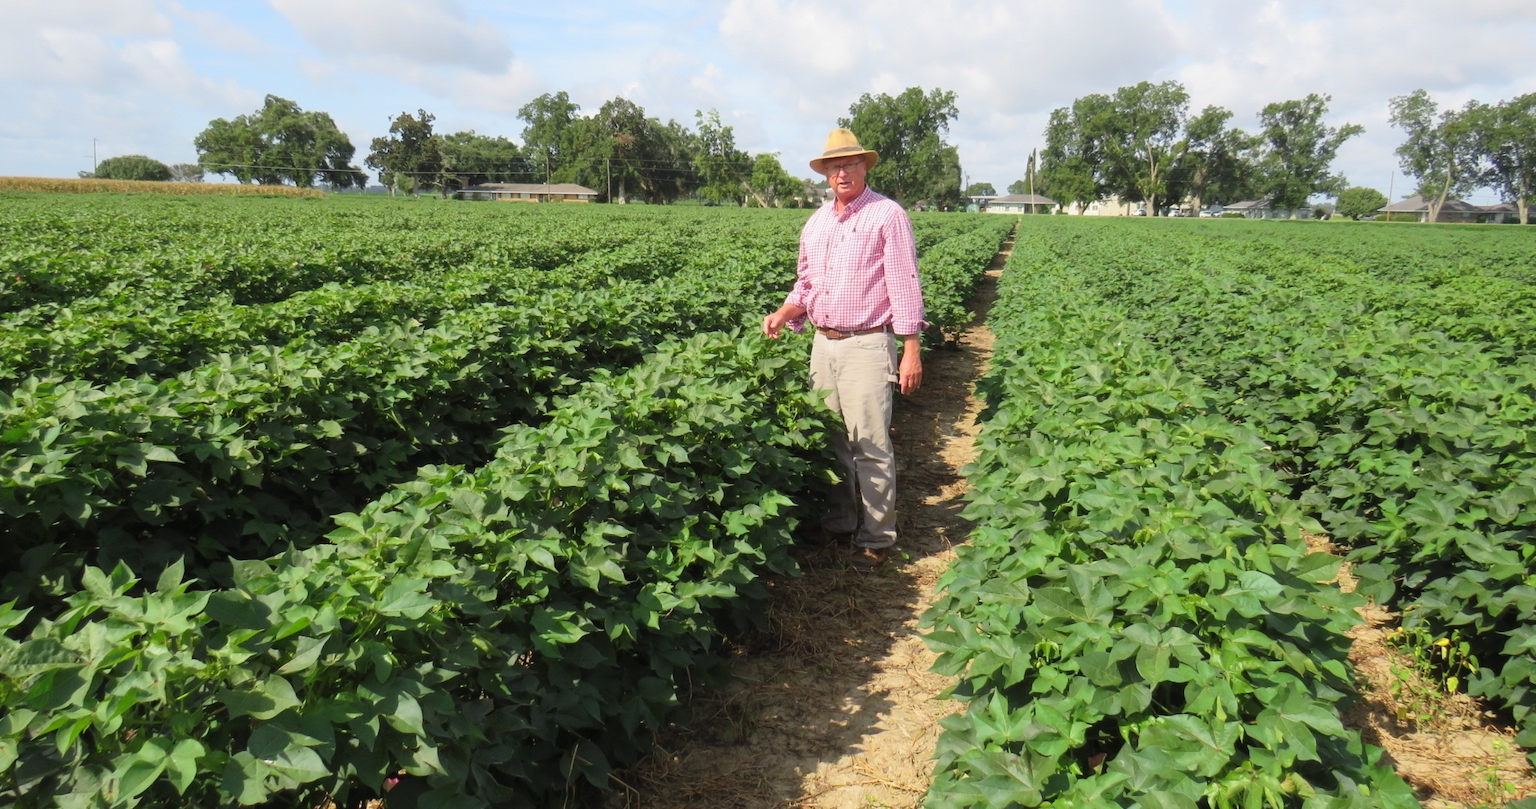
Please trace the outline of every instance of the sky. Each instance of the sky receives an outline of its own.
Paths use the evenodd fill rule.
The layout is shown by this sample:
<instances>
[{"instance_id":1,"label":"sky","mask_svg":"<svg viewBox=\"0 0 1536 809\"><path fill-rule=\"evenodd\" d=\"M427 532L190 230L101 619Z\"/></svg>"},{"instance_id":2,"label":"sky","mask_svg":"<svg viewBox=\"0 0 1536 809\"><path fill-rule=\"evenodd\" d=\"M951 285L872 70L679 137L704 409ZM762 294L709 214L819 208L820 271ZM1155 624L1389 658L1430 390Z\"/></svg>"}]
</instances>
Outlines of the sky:
<instances>
[{"instance_id":1,"label":"sky","mask_svg":"<svg viewBox=\"0 0 1536 809\"><path fill-rule=\"evenodd\" d=\"M806 161L820 154L827 132L862 94L940 88L957 93L959 114L948 133L970 182L989 181L1000 191L1023 175L1028 153L1041 145L1049 112L1083 95L1144 81L1181 81L1191 96L1191 114L1213 103L1234 111L1233 124L1254 130L1263 105L1315 93L1331 95L1329 124L1360 123L1367 131L1343 146L1334 167L1353 183L1408 194L1393 151L1403 138L1388 122L1388 99L1423 87L1442 107L1503 100L1536 91L1536 3L1531 0L1287 0L878 0L674 0L495 2L468 0L0 0L0 158L0 175L73 177L98 158L143 153L167 163L196 162L193 138L214 119L253 113L270 93L331 115L357 148L357 165L396 115L423 109L435 115L438 132L469 130L521 140L517 109L540 94L564 90L588 113L618 95L637 103L651 116L695 126L695 111L716 109L747 152L776 152L790 172L811 177ZM1484 190L1473 202L1496 201Z\"/></svg>"}]
</instances>

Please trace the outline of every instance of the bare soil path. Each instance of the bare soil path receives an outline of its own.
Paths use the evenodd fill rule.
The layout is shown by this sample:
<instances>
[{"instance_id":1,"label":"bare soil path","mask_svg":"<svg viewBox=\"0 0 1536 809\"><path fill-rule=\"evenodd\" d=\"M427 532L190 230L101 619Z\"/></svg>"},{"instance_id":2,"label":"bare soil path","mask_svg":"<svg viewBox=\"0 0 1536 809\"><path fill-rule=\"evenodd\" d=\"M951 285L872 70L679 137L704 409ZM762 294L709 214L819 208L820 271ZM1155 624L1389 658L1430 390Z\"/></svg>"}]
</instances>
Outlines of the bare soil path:
<instances>
[{"instance_id":1,"label":"bare soil path","mask_svg":"<svg viewBox=\"0 0 1536 809\"><path fill-rule=\"evenodd\" d=\"M938 697L953 681L929 671L935 658L920 639L917 623L933 599L935 582L954 557L953 545L964 540L970 527L960 516L966 484L960 469L973 458L979 406L972 389L990 357L993 337L984 322L1012 242L1005 244L968 307L980 315L956 345L924 351L924 387L911 398L897 397L893 428L898 464L899 554L868 576L850 569L848 548L807 549L800 557L802 578L773 580L768 633L741 651L733 666L737 681L725 690L695 696L693 725L665 735L657 751L641 764L617 775L628 788L610 803L628 809L906 808L919 806L930 781L938 721L957 706Z\"/></svg>"},{"instance_id":2,"label":"bare soil path","mask_svg":"<svg viewBox=\"0 0 1536 809\"><path fill-rule=\"evenodd\" d=\"M1412 785L1428 809L1460 809L1464 807L1501 806L1518 799L1536 796L1536 779L1524 750L1514 743L1514 732L1467 694L1449 694L1417 665L1411 655L1390 642L1399 616L1372 602L1359 610L1364 623L1351 631L1350 660L1362 698L1343 717L1345 725L1360 732L1365 742L1383 748L1396 772ZM1307 534L1307 544L1312 551L1339 554L1328 537ZM1352 593L1357 583L1346 562L1336 583L1343 591Z\"/></svg>"}]
</instances>

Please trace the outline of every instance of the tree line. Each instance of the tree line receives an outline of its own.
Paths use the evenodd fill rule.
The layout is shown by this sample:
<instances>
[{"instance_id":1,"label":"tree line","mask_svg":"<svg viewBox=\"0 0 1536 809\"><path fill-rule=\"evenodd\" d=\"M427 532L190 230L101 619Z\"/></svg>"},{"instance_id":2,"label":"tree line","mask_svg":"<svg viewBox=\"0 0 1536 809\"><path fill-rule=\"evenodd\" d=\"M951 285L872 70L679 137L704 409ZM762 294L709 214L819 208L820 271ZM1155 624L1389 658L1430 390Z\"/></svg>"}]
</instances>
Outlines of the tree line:
<instances>
[{"instance_id":1,"label":"tree line","mask_svg":"<svg viewBox=\"0 0 1536 809\"><path fill-rule=\"evenodd\" d=\"M392 192L451 194L462 188L488 183L576 183L596 190L600 200L665 203L689 196L717 203L783 207L819 204L824 185L791 175L773 153L750 154L737 146L733 127L723 124L717 111L696 111L693 128L648 116L643 108L624 97L613 98L588 115L563 91L541 95L520 108L521 142L471 131L440 133L434 129L435 116L423 109L394 116L387 134L373 139L362 162ZM305 110L291 100L268 94L259 110L229 119L215 119L193 139L199 162L172 167L138 154L104 160L90 176L119 179L200 181L205 173L230 177L241 183L343 189L366 187L370 176L354 162L358 150L327 113ZM882 158L869 177L872 185L905 205L953 206L961 199L959 150L944 139L959 110L954 92L913 87L898 95L863 94L837 124L853 130L867 148L878 150Z\"/></svg>"},{"instance_id":2,"label":"tree line","mask_svg":"<svg viewBox=\"0 0 1536 809\"><path fill-rule=\"evenodd\" d=\"M1144 205L1153 216L1164 206L1186 203L1199 210L1205 203L1267 198L1275 208L1297 210L1316 194L1338 198L1338 212L1354 216L1373 214L1389 201L1373 188L1350 188L1346 178L1331 168L1341 144L1365 131L1359 124L1331 126L1323 122L1332 97L1321 94L1266 105L1258 112L1259 130L1253 133L1230 125L1234 112L1212 104L1192 116L1186 89L1178 81L1143 82L1105 94L1089 94L1051 112L1042 153L1030 155L1025 178L1009 186L1010 193L1039 193L1062 203L1082 206L1111 196ZM1528 222L1528 206L1536 196L1536 93L1491 105L1472 100L1462 110L1441 110L1423 89L1390 100L1391 123L1407 136L1396 150L1403 172L1417 182L1416 192L1428 202L1432 222L1445 202L1480 188L1493 188L1503 200L1517 205L1522 223Z\"/></svg>"}]
</instances>

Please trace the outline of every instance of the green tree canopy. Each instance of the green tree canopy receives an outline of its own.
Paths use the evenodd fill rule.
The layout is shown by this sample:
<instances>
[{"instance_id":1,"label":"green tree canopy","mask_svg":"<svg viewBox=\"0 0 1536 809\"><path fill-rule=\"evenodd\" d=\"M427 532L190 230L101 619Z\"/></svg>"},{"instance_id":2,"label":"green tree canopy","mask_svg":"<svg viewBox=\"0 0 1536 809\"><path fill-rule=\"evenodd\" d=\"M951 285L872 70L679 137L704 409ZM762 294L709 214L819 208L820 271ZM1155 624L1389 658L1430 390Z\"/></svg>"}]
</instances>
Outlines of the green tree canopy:
<instances>
[{"instance_id":1,"label":"green tree canopy","mask_svg":"<svg viewBox=\"0 0 1536 809\"><path fill-rule=\"evenodd\" d=\"M788 173L784 168L776 155L769 153L760 153L754 157L751 175L748 184L758 205L765 207L803 207L812 201L813 194L808 193L807 182Z\"/></svg>"},{"instance_id":2,"label":"green tree canopy","mask_svg":"<svg viewBox=\"0 0 1536 809\"><path fill-rule=\"evenodd\" d=\"M1419 89L1410 94L1392 98L1389 104L1391 124L1405 131L1406 139L1396 150L1403 172L1418 182L1417 192L1428 202L1428 222L1435 222L1446 200L1469 193L1482 183L1479 169L1479 138L1477 132L1477 102L1470 102L1465 111L1447 110L1441 112L1425 90Z\"/></svg>"},{"instance_id":3,"label":"green tree canopy","mask_svg":"<svg viewBox=\"0 0 1536 809\"><path fill-rule=\"evenodd\" d=\"M1209 106L1188 123L1189 150L1170 184L1170 199L1190 198L1195 209L1203 208L1208 201L1231 203L1257 196L1254 152L1259 139L1238 128L1226 126L1234 114L1224 108Z\"/></svg>"},{"instance_id":4,"label":"green tree canopy","mask_svg":"<svg viewBox=\"0 0 1536 809\"><path fill-rule=\"evenodd\" d=\"M717 110L712 109L707 112L699 111L695 113L698 129L693 139L694 161L700 180L699 194L706 199L717 202L730 201L741 204L751 189L751 177L754 167L752 157L735 145L733 127L722 124Z\"/></svg>"},{"instance_id":5,"label":"green tree canopy","mask_svg":"<svg viewBox=\"0 0 1536 809\"><path fill-rule=\"evenodd\" d=\"M98 164L92 176L103 179L149 181L170 181L173 172L166 164L143 155L127 155L105 159Z\"/></svg>"},{"instance_id":6,"label":"green tree canopy","mask_svg":"<svg viewBox=\"0 0 1536 809\"><path fill-rule=\"evenodd\" d=\"M938 205L957 205L961 200L959 151L943 139L951 123L958 115L955 93L936 88L926 94L921 87L911 87L897 96L864 94L850 108L848 117L839 119L839 126L853 131L864 148L874 150L880 154L880 161L868 174L867 181L871 187L906 206L925 201Z\"/></svg>"},{"instance_id":7,"label":"green tree canopy","mask_svg":"<svg viewBox=\"0 0 1536 809\"><path fill-rule=\"evenodd\" d=\"M964 193L966 197L977 196L996 196L997 192L995 188L991 183L985 182L976 182L967 187ZM1013 193L1022 193L1020 192L1010 192Z\"/></svg>"},{"instance_id":8,"label":"green tree canopy","mask_svg":"<svg viewBox=\"0 0 1536 809\"><path fill-rule=\"evenodd\" d=\"M436 117L420 109L415 117L404 111L392 121L388 135L373 139L365 165L379 172L381 182L390 188L392 194L399 190L413 191L420 188L436 187L447 193L447 180L440 139L434 136L432 124Z\"/></svg>"},{"instance_id":9,"label":"green tree canopy","mask_svg":"<svg viewBox=\"0 0 1536 809\"><path fill-rule=\"evenodd\" d=\"M1314 194L1336 195L1348 184L1344 176L1330 173L1331 165L1342 143L1365 130L1355 123L1332 128L1321 121L1332 97L1313 93L1302 99L1271 103L1258 114L1262 125L1258 178L1259 190L1279 208L1298 209Z\"/></svg>"},{"instance_id":10,"label":"green tree canopy","mask_svg":"<svg viewBox=\"0 0 1536 809\"><path fill-rule=\"evenodd\" d=\"M1365 216L1370 216L1374 215L1389 202L1384 194L1373 188L1356 186L1346 189L1338 194L1338 202L1335 210L1341 215L1348 216L1357 220Z\"/></svg>"},{"instance_id":11,"label":"green tree canopy","mask_svg":"<svg viewBox=\"0 0 1536 809\"><path fill-rule=\"evenodd\" d=\"M1100 172L1102 160L1100 145L1087 131L1088 122L1100 116L1109 114L1109 97L1096 94L1077 99L1070 108L1058 108L1052 112L1045 132L1046 146L1040 157L1037 180L1044 182L1045 194L1063 205L1078 204L1083 211L1087 205L1109 193ZM1029 176L1019 182L1027 188Z\"/></svg>"},{"instance_id":12,"label":"green tree canopy","mask_svg":"<svg viewBox=\"0 0 1536 809\"><path fill-rule=\"evenodd\" d=\"M240 183L277 184L289 183L301 187L311 187L321 182L338 187L364 186L367 175L350 163L355 153L354 147L326 112L303 111L295 102L267 94L262 108L251 115L241 115L232 120L216 119L194 139L199 164L210 173L234 176Z\"/></svg>"},{"instance_id":13,"label":"green tree canopy","mask_svg":"<svg viewBox=\"0 0 1536 809\"><path fill-rule=\"evenodd\" d=\"M1487 184L1496 190L1504 201L1516 203L1522 224L1529 224L1529 206L1536 198L1536 93L1529 93L1496 105L1475 107L1475 128L1479 151L1487 166L1484 176Z\"/></svg>"},{"instance_id":14,"label":"green tree canopy","mask_svg":"<svg viewBox=\"0 0 1536 809\"><path fill-rule=\"evenodd\" d=\"M1050 196L1060 202L1085 204L1113 193L1128 201L1141 201L1154 216L1166 200L1180 197L1180 183L1186 186L1202 175L1195 170L1204 158L1203 145L1221 133L1221 127L1232 114L1218 107L1208 107L1194 122L1188 118L1188 94L1178 81L1144 82L1118 89L1113 95L1093 94L1077 99L1071 107L1053 111L1046 133L1047 146L1042 156L1041 175Z\"/></svg>"},{"instance_id":15,"label":"green tree canopy","mask_svg":"<svg viewBox=\"0 0 1536 809\"><path fill-rule=\"evenodd\" d=\"M1168 81L1157 84L1144 81L1132 86L1119 88L1106 104L1094 104L1104 112L1083 121L1087 136L1097 142L1103 161L1100 168L1103 184L1124 199L1143 202L1151 215L1157 215L1161 204L1171 196L1169 187L1189 152L1188 119L1188 95L1181 82Z\"/></svg>"},{"instance_id":16,"label":"green tree canopy","mask_svg":"<svg viewBox=\"0 0 1536 809\"><path fill-rule=\"evenodd\" d=\"M579 120L580 106L570 101L568 93L562 92L541 95L519 109L518 116L526 125L522 134L524 148L529 156L550 179L570 160L572 148L573 126Z\"/></svg>"},{"instance_id":17,"label":"green tree canopy","mask_svg":"<svg viewBox=\"0 0 1536 809\"><path fill-rule=\"evenodd\" d=\"M435 136L445 175L449 176L451 185L459 188L486 183L532 182L535 171L517 144L504 137L480 135L471 130L442 136ZM542 167L537 172L539 182L543 180Z\"/></svg>"},{"instance_id":18,"label":"green tree canopy","mask_svg":"<svg viewBox=\"0 0 1536 809\"><path fill-rule=\"evenodd\" d=\"M617 97L604 103L593 116L573 118L563 130L560 164L550 175L551 181L578 183L597 190L607 199L623 202L635 195L650 203L666 203L690 192L694 185L691 179L691 156L687 145L688 131L672 122L666 124L646 115L644 109L628 99Z\"/></svg>"}]
</instances>

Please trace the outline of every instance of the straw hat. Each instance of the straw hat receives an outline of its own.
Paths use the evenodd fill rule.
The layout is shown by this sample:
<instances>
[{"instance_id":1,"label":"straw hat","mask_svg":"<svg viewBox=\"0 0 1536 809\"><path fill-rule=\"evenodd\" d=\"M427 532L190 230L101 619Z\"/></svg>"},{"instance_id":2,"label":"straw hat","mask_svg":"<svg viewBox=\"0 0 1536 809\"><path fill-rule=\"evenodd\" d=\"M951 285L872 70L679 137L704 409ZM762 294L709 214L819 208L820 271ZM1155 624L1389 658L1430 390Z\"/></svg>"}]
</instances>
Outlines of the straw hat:
<instances>
[{"instance_id":1,"label":"straw hat","mask_svg":"<svg viewBox=\"0 0 1536 809\"><path fill-rule=\"evenodd\" d=\"M865 149L860 145L854 133L849 130L838 128L829 133L823 155L809 161L810 167L819 174L825 174L823 167L826 161L856 155L866 155L866 168L873 168L879 160L878 152Z\"/></svg>"}]
</instances>

